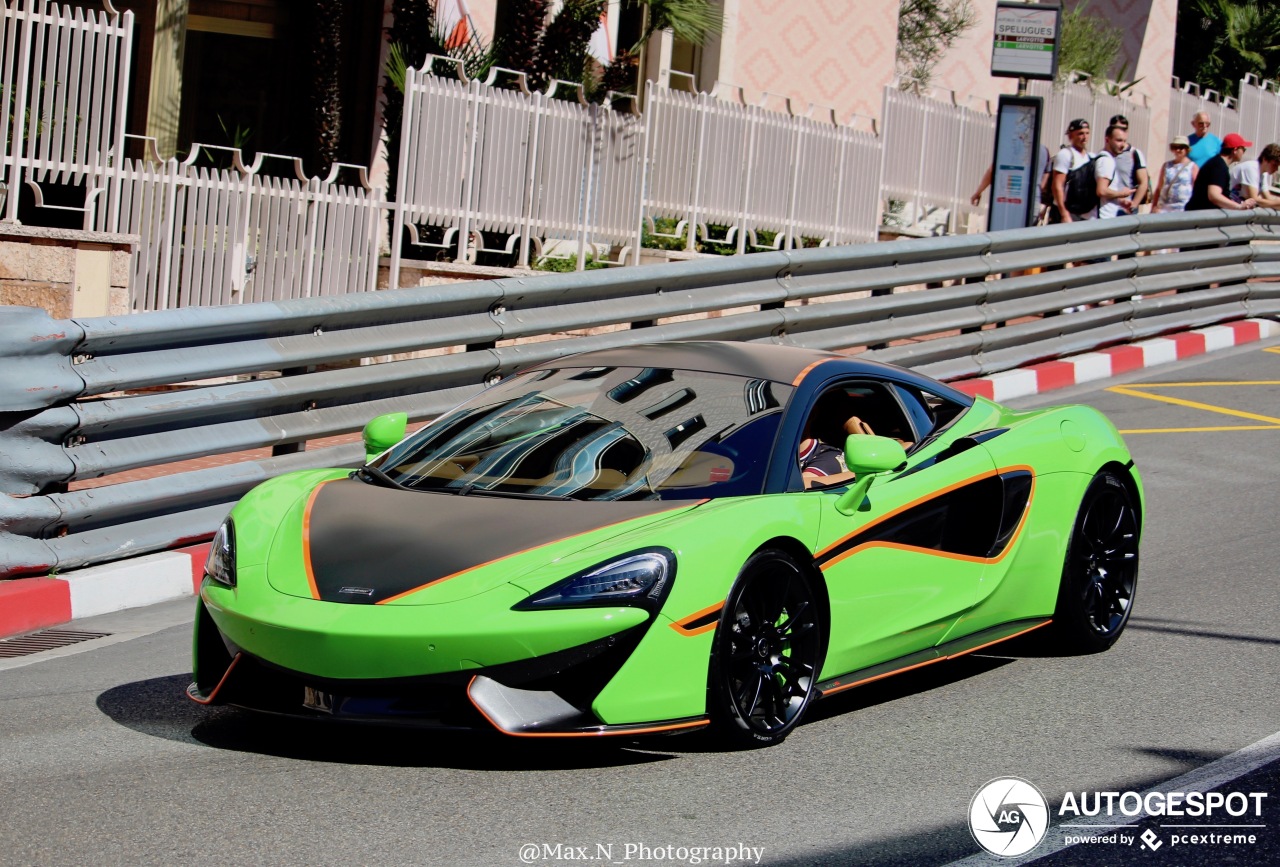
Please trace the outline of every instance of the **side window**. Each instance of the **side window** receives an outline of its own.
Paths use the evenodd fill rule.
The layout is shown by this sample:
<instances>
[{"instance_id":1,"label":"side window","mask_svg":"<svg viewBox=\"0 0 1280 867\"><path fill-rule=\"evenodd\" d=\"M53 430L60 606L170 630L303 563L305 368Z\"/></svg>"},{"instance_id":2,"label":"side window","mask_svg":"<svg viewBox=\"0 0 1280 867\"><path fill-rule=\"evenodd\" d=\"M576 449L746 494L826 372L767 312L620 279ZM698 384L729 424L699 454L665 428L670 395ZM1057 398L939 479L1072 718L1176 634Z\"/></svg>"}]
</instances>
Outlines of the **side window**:
<instances>
[{"instance_id":1,"label":"side window","mask_svg":"<svg viewBox=\"0 0 1280 867\"><path fill-rule=\"evenodd\" d=\"M946 427L967 408L963 405L910 385L894 383L894 387L918 434L917 442Z\"/></svg>"},{"instance_id":2,"label":"side window","mask_svg":"<svg viewBox=\"0 0 1280 867\"><path fill-rule=\"evenodd\" d=\"M890 437L909 443L917 441L920 427L907 404L888 383L862 379L851 381L829 388L817 400L809 413L805 435L842 450L847 433L846 422L855 416L877 435ZM917 408L924 407L922 398L914 398ZM927 421L922 425L925 431L933 425Z\"/></svg>"}]
</instances>

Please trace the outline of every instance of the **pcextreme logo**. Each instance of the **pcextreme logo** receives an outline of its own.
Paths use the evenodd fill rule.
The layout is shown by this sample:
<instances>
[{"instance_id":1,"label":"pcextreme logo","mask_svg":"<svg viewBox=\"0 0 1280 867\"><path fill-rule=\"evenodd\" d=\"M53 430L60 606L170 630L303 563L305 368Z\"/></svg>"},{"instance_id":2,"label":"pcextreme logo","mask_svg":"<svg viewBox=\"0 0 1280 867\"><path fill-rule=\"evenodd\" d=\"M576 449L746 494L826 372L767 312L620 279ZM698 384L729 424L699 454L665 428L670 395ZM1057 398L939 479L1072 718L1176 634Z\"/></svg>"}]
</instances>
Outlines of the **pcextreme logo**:
<instances>
[{"instance_id":1,"label":"pcextreme logo","mask_svg":"<svg viewBox=\"0 0 1280 867\"><path fill-rule=\"evenodd\" d=\"M1048 803L1039 789L1027 781L1014 777L1005 777L992 780L984 785L971 800L968 819L970 831L976 842L990 854L1005 857L1015 857L1030 851L1044 839L1049 823L1049 810Z\"/></svg>"}]
</instances>

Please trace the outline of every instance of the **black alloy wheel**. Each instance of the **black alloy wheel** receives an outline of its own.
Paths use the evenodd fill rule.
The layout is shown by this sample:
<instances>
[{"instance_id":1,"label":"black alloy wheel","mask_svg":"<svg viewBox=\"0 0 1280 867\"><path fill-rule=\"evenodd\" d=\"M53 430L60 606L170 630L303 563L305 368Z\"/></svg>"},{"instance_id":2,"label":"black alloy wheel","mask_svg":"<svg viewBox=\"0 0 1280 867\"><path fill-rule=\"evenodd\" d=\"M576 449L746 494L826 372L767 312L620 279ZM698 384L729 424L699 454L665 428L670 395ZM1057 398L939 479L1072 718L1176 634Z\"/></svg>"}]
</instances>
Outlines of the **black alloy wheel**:
<instances>
[{"instance_id":1,"label":"black alloy wheel","mask_svg":"<svg viewBox=\"0 0 1280 867\"><path fill-rule=\"evenodd\" d=\"M751 747L780 743L799 722L814 696L824 647L822 618L812 578L790 555L774 548L757 551L745 564L726 601L714 639L709 690L710 710L714 727L733 745Z\"/></svg>"},{"instance_id":2,"label":"black alloy wheel","mask_svg":"<svg viewBox=\"0 0 1280 867\"><path fill-rule=\"evenodd\" d=\"M1139 567L1139 518L1129 490L1114 472L1105 469L1093 479L1083 498L1066 556L1055 616L1056 631L1064 650L1075 653L1094 653L1106 650L1114 644L1126 626L1132 610Z\"/></svg>"}]
</instances>

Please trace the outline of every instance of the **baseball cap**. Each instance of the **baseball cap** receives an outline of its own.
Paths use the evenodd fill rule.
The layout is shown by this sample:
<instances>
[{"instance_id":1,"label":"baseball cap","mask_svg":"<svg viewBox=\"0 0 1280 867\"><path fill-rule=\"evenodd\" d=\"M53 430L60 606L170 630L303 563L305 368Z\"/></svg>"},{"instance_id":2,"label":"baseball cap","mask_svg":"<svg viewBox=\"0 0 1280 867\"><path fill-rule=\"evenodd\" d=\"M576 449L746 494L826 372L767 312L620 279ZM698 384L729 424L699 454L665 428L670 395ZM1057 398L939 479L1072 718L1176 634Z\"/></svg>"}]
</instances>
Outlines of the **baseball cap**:
<instances>
[{"instance_id":1,"label":"baseball cap","mask_svg":"<svg viewBox=\"0 0 1280 867\"><path fill-rule=\"evenodd\" d=\"M1171 146L1175 146L1190 147L1189 137L1180 135L1174 137L1171 141Z\"/></svg>"},{"instance_id":2,"label":"baseball cap","mask_svg":"<svg viewBox=\"0 0 1280 867\"><path fill-rule=\"evenodd\" d=\"M1253 142L1245 140L1239 133L1231 133L1224 137L1222 141L1222 147L1225 149L1231 149L1243 147L1247 148L1253 146Z\"/></svg>"},{"instance_id":3,"label":"baseball cap","mask_svg":"<svg viewBox=\"0 0 1280 867\"><path fill-rule=\"evenodd\" d=\"M1085 118L1078 118L1071 121L1066 131L1069 133L1084 129L1090 129L1090 124Z\"/></svg>"}]
</instances>

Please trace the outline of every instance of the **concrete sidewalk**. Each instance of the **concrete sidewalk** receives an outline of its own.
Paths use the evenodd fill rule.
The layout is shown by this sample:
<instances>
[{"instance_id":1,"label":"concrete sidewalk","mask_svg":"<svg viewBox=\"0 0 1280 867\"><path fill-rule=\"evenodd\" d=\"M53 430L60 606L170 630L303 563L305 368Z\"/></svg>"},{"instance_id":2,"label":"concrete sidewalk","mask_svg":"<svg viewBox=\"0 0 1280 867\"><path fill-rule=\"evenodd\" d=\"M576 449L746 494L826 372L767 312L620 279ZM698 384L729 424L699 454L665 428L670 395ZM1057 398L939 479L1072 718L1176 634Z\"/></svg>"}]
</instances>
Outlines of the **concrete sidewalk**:
<instances>
[{"instance_id":1,"label":"concrete sidewalk","mask_svg":"<svg viewBox=\"0 0 1280 867\"><path fill-rule=\"evenodd\" d=\"M143 556L51 576L0 581L0 639L65 623L72 620L150 604L197 593L209 545L203 544ZM1004 401L1114 376L1280 335L1280 322L1252 319L1151 339L952 384L967 393Z\"/></svg>"}]
</instances>

